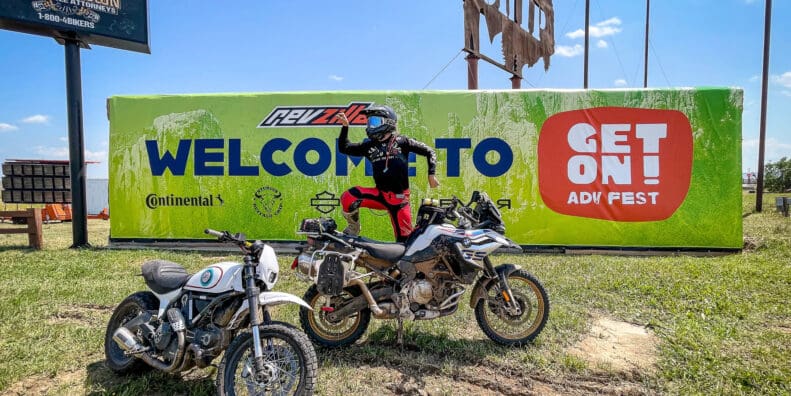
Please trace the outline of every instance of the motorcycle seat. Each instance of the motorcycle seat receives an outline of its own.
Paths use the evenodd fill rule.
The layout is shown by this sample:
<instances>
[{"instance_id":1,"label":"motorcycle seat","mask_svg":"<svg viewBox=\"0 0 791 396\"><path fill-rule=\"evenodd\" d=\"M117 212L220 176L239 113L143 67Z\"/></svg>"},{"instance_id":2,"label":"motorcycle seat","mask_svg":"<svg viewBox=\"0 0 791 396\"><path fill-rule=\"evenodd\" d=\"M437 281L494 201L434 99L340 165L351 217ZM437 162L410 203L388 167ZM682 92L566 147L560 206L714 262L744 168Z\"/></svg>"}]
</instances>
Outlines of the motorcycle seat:
<instances>
[{"instance_id":1,"label":"motorcycle seat","mask_svg":"<svg viewBox=\"0 0 791 396\"><path fill-rule=\"evenodd\" d=\"M391 262L395 262L403 256L406 250L406 246L402 243L391 243L378 241L362 238L357 238L351 241L352 246L353 245L364 249L373 257Z\"/></svg>"},{"instance_id":2,"label":"motorcycle seat","mask_svg":"<svg viewBox=\"0 0 791 396\"><path fill-rule=\"evenodd\" d=\"M191 276L181 265L165 260L153 260L145 262L142 266L142 274L148 287L157 294L164 294L180 288L185 285Z\"/></svg>"}]
</instances>

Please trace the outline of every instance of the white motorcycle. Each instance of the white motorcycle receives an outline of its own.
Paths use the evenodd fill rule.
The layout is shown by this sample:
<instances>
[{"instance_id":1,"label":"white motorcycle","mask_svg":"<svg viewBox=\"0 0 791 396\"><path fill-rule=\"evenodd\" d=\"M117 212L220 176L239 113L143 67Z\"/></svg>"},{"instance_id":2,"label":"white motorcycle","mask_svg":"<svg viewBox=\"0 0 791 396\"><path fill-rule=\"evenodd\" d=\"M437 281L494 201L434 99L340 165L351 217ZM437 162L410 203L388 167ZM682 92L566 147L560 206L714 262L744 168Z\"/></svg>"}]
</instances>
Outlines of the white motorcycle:
<instances>
[{"instance_id":1,"label":"white motorcycle","mask_svg":"<svg viewBox=\"0 0 791 396\"><path fill-rule=\"evenodd\" d=\"M106 365L119 375L153 368L172 373L184 371L194 366L206 367L224 351L224 356L218 370L216 383L219 395L255 394L310 395L316 386L317 362L315 350L305 334L288 324L271 320L269 306L294 302L306 309L311 309L303 300L290 294L271 291L278 279L279 269L274 249L260 241L248 242L243 234L233 234L206 229L205 233L217 237L219 241L236 244L244 254L244 263L222 262L210 265L192 276L179 264L161 260L148 261L142 265L142 274L150 291L137 292L124 299L115 310L108 324L105 337Z\"/></svg>"},{"instance_id":2,"label":"white motorcycle","mask_svg":"<svg viewBox=\"0 0 791 396\"><path fill-rule=\"evenodd\" d=\"M465 206L455 196L448 207L442 207L434 200L425 200L419 209L416 229L405 243L385 243L339 232L333 219L304 219L299 232L307 236L307 243L292 265L298 276L312 283L303 297L313 309L300 307L300 320L304 330L313 342L325 347L341 347L354 343L366 330L372 315L378 319L397 319L397 343L403 343L402 320L430 320L455 313L468 286L474 284L469 301L479 326L489 338L503 345L521 345L531 342L543 329L548 319L550 304L545 288L534 275L513 264L505 264L495 267L488 255L501 247L522 250L519 245L504 236L505 228L500 212L485 192L476 192Z\"/></svg>"}]
</instances>

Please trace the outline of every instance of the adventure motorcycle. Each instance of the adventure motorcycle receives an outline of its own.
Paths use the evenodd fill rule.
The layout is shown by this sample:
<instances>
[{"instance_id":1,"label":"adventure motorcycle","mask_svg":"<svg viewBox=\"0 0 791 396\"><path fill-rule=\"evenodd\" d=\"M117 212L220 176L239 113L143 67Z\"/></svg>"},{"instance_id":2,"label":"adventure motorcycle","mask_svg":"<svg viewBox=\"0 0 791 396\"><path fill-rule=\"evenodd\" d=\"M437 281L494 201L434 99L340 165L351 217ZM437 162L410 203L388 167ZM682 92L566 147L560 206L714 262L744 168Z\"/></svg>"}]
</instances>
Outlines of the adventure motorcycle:
<instances>
[{"instance_id":1,"label":"adventure motorcycle","mask_svg":"<svg viewBox=\"0 0 791 396\"><path fill-rule=\"evenodd\" d=\"M485 192L476 192L465 206L454 196L449 206L442 208L436 200L424 200L418 211L417 225L406 243L386 243L336 232L335 220L328 218L304 219L298 232L307 236L307 243L292 265L299 277L314 283L303 296L311 308L300 307L300 321L305 332L315 343L327 347L341 347L355 342L366 331L371 315L378 319L398 319L397 342L403 343L403 320L427 320L449 315L456 311L467 286L473 284L470 302L479 326L490 339L505 345L520 345L530 342L541 332L547 321L550 307L548 297L541 283L530 273L513 264L505 264L494 267L488 255L501 247L522 249L504 236L505 229L500 212Z\"/></svg>"},{"instance_id":2,"label":"adventure motorcycle","mask_svg":"<svg viewBox=\"0 0 791 396\"><path fill-rule=\"evenodd\" d=\"M256 394L312 394L316 383L317 360L314 348L304 333L289 324L271 321L269 307L286 303L295 303L310 311L310 306L292 294L271 291L278 279L279 268L274 249L260 241L248 242L243 234L233 234L206 229L205 233L217 237L220 241L237 245L244 253L244 263L224 262L212 264L192 276L179 264L162 260L147 261L142 266L142 275L151 291L137 292L124 299L114 311L107 327L105 338L106 365L114 372L124 374L153 368L171 373L184 371L194 366L204 368L225 350L224 356L218 370L216 383L219 395Z\"/></svg>"}]
</instances>

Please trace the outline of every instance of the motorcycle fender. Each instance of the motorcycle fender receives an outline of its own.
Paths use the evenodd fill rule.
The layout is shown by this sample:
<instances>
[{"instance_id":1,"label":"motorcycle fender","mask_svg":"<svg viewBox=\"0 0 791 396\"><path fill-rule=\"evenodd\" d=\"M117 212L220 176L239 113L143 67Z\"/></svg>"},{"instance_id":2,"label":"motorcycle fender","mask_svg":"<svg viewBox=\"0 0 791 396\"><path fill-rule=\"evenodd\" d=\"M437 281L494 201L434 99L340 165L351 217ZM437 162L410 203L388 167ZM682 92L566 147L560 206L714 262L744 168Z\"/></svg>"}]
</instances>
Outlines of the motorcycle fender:
<instances>
[{"instance_id":1,"label":"motorcycle fender","mask_svg":"<svg viewBox=\"0 0 791 396\"><path fill-rule=\"evenodd\" d=\"M312 309L309 304L300 298L291 294L282 292L261 292L259 296L259 305L277 305L287 303L294 303L304 307L311 311Z\"/></svg>"},{"instance_id":2,"label":"motorcycle fender","mask_svg":"<svg viewBox=\"0 0 791 396\"><path fill-rule=\"evenodd\" d=\"M313 310L305 301L298 297L291 294L280 292L261 292L259 296L259 305L263 306L272 305L277 305L287 303L295 303L308 309ZM235 328L241 320L243 318L248 315L249 305L246 299L245 300L236 312L228 324L228 328Z\"/></svg>"},{"instance_id":3,"label":"motorcycle fender","mask_svg":"<svg viewBox=\"0 0 791 396\"><path fill-rule=\"evenodd\" d=\"M471 293L470 306L473 310L478 303L478 301L485 297L487 288L490 283L498 281L498 277L492 278L487 278L481 277L476 283ZM512 273L520 269L522 267L512 264L503 264L494 268L498 274L501 273L506 277Z\"/></svg>"}]
</instances>

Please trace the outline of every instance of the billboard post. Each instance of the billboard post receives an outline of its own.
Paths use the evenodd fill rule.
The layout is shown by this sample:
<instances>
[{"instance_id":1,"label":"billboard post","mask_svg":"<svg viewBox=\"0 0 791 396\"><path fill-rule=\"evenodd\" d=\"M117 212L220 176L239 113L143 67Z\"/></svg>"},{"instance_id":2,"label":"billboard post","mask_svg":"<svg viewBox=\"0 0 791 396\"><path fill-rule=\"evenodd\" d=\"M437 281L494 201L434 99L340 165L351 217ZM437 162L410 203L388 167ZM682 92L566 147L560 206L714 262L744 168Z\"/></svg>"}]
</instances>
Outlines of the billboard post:
<instances>
[{"instance_id":1,"label":"billboard post","mask_svg":"<svg viewBox=\"0 0 791 396\"><path fill-rule=\"evenodd\" d=\"M65 50L65 65L66 73L69 153L70 159L70 171L72 183L72 219L73 247L85 247L90 246L88 241L87 232L86 173L87 167L84 160L84 141L81 78L81 70L79 41L75 39L67 39L64 44Z\"/></svg>"}]
</instances>

